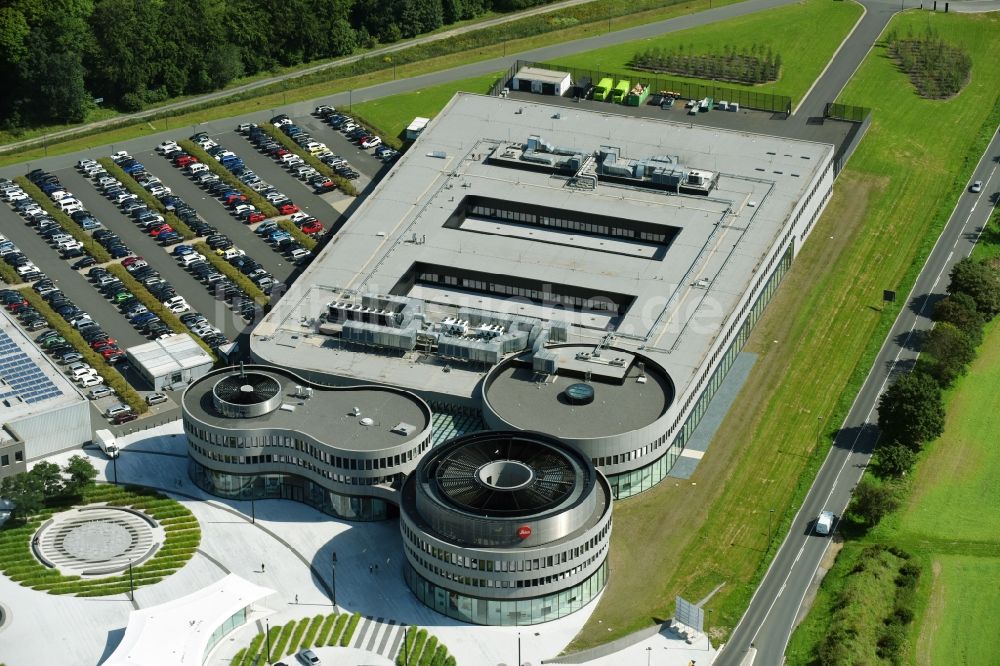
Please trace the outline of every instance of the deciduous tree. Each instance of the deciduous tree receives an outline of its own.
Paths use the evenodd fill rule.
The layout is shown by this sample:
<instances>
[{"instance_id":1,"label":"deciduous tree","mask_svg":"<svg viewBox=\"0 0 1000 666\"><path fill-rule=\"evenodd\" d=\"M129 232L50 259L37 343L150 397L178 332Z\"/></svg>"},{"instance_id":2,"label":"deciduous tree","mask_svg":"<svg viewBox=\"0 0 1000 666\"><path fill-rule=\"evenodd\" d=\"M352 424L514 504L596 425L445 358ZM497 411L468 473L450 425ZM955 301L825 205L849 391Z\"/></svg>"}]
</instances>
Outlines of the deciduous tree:
<instances>
[{"instance_id":1,"label":"deciduous tree","mask_svg":"<svg viewBox=\"0 0 1000 666\"><path fill-rule=\"evenodd\" d=\"M878 425L884 437L891 441L897 441L915 450L919 450L923 443L937 438L944 431L944 410L941 394L941 389L935 379L922 372L912 372L901 375L883 394L878 405Z\"/></svg>"}]
</instances>

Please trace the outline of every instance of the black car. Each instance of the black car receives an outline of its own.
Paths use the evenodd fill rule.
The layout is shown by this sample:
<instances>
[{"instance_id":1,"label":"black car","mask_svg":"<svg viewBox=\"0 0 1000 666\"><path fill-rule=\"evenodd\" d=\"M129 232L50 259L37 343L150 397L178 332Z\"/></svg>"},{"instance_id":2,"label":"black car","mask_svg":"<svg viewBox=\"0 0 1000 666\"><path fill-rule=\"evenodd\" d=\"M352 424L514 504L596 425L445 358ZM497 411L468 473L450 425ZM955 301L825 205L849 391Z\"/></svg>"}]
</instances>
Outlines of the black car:
<instances>
[{"instance_id":1,"label":"black car","mask_svg":"<svg viewBox=\"0 0 1000 666\"><path fill-rule=\"evenodd\" d=\"M87 256L75 262L70 267L77 270L93 266L98 262L94 257Z\"/></svg>"}]
</instances>

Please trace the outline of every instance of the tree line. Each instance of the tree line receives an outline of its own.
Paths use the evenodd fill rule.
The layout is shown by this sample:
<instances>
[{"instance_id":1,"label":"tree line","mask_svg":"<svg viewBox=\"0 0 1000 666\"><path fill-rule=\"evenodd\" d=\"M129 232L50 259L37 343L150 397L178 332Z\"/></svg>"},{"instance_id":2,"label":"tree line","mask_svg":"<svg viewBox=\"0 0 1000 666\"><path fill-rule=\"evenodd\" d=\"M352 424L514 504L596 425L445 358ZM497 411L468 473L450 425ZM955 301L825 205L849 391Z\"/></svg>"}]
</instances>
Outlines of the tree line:
<instances>
[{"instance_id":1,"label":"tree line","mask_svg":"<svg viewBox=\"0 0 1000 666\"><path fill-rule=\"evenodd\" d=\"M277 0L62 0L47 3L40 0L14 0L0 6L0 84L5 93L0 98L0 129L13 130L37 124L82 122L98 98L105 105L127 113L178 96L213 91L238 78L325 58L341 56L424 33L492 11L505 12L543 4L553 0Z\"/></svg>"},{"instance_id":2,"label":"tree line","mask_svg":"<svg viewBox=\"0 0 1000 666\"><path fill-rule=\"evenodd\" d=\"M782 61L780 54L774 52L770 46L755 43L740 50L727 44L720 53L695 53L695 46L654 47L635 54L630 64L635 69L746 84L756 84L774 81L779 77Z\"/></svg>"},{"instance_id":3,"label":"tree line","mask_svg":"<svg viewBox=\"0 0 1000 666\"><path fill-rule=\"evenodd\" d=\"M994 261L966 258L956 263L950 274L949 294L936 303L933 311L934 327L923 336L921 356L913 371L902 375L883 393L878 406L878 425L881 437L873 458L876 479L865 477L857 488L849 510L859 522L869 527L876 525L883 517L897 508L899 503L899 488L895 481L909 473L924 445L938 438L944 432L945 414L942 393L967 371L983 338L985 325L1000 312L1000 269Z\"/></svg>"},{"instance_id":4,"label":"tree line","mask_svg":"<svg viewBox=\"0 0 1000 666\"><path fill-rule=\"evenodd\" d=\"M0 497L12 501L11 517L13 521L24 521L47 505L53 505L79 498L84 487L93 482L97 475L97 471L86 457L79 455L73 455L62 469L55 463L44 461L36 463L29 471L6 477L0 483Z\"/></svg>"}]
</instances>

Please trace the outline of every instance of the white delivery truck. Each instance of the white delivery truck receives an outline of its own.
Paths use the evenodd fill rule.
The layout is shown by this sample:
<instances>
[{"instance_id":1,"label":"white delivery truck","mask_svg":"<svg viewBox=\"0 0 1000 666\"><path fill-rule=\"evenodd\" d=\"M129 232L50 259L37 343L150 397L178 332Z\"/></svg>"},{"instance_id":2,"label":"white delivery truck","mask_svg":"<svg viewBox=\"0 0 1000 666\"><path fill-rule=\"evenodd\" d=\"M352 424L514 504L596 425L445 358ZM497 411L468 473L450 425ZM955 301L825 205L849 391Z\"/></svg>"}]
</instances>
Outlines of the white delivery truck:
<instances>
[{"instance_id":1,"label":"white delivery truck","mask_svg":"<svg viewBox=\"0 0 1000 666\"><path fill-rule=\"evenodd\" d=\"M831 531L835 517L834 513L830 511L822 511L820 514L815 523L815 532L819 535L829 535Z\"/></svg>"},{"instance_id":2,"label":"white delivery truck","mask_svg":"<svg viewBox=\"0 0 1000 666\"><path fill-rule=\"evenodd\" d=\"M109 458L116 458L119 454L119 449L117 446L115 437L111 431L104 429L95 431L94 441Z\"/></svg>"}]
</instances>

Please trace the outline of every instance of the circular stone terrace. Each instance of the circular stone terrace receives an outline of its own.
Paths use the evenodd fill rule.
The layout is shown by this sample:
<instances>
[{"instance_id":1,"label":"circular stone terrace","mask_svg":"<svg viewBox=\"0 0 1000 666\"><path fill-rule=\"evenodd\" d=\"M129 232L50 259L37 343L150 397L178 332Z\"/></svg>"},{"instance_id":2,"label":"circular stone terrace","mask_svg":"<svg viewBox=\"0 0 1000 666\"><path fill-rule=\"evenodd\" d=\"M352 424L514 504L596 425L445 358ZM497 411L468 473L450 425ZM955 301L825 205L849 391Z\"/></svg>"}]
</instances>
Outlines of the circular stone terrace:
<instances>
[{"instance_id":1,"label":"circular stone terrace","mask_svg":"<svg viewBox=\"0 0 1000 666\"><path fill-rule=\"evenodd\" d=\"M609 437L640 429L653 423L664 415L674 398L673 383L660 366L638 355L614 349L604 349L599 357L593 357L594 346L567 345L547 348L560 354L559 371L553 375L533 371L530 355L516 356L495 367L483 385L485 407L513 427L552 434L562 438L580 439Z\"/></svg>"},{"instance_id":2,"label":"circular stone terrace","mask_svg":"<svg viewBox=\"0 0 1000 666\"><path fill-rule=\"evenodd\" d=\"M137 566L152 556L164 542L165 532L156 521L139 511L111 506L88 506L60 512L38 529L32 540L32 549L36 557L44 564L58 570L65 575L76 575L84 577L97 577L120 572L131 566Z\"/></svg>"}]
</instances>

